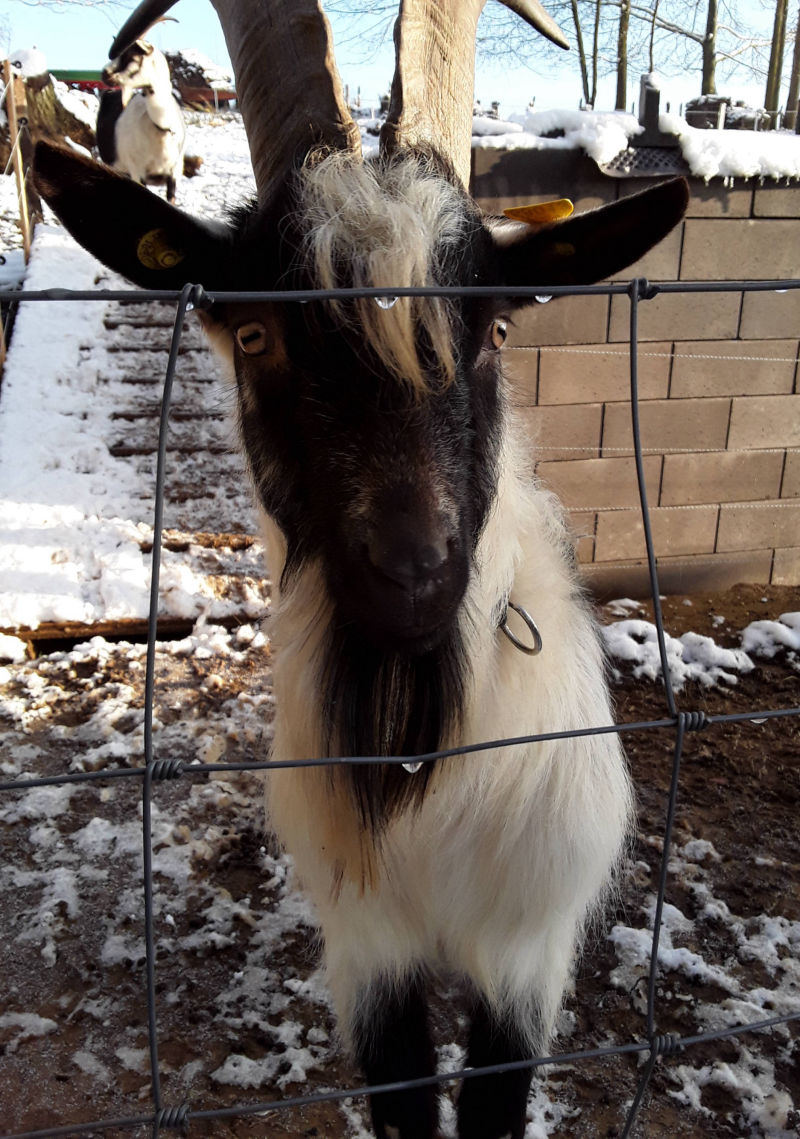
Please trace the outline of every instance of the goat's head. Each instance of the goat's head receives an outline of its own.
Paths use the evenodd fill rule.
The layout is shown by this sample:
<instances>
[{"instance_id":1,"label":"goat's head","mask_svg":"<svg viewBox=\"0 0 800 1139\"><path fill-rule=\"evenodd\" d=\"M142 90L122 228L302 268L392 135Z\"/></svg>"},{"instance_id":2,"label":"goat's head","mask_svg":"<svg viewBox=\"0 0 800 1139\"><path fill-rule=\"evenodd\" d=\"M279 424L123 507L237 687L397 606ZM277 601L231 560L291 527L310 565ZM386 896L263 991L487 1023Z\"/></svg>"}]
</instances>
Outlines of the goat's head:
<instances>
[{"instance_id":1,"label":"goat's head","mask_svg":"<svg viewBox=\"0 0 800 1139\"><path fill-rule=\"evenodd\" d=\"M256 177L259 204L226 228L188 217L139 187L79 157L42 144L36 156L37 185L75 237L108 265L141 286L165 289L197 281L209 291L348 287L499 286L512 290L508 299L399 297L393 304L370 298L286 304L215 302L203 320L236 377L244 442L260 500L287 540L286 580L311 559L320 566L339 620L378 643L416 654L435 647L451 628L466 588L478 540L494 497L503 403L499 357L508 313L533 299L513 299L514 286L591 283L625 268L669 231L685 210L687 187L680 180L558 224L532 225L485 219L467 194L475 26L484 0L404 0L396 29L397 67L377 161L362 162L357 128L348 112L332 62L327 23L315 0L215 0L227 38ZM553 40L561 35L535 0L508 0L508 4ZM135 27L165 10L165 0L156 1ZM130 21L116 42L130 40Z\"/></svg>"},{"instance_id":2,"label":"goat's head","mask_svg":"<svg viewBox=\"0 0 800 1139\"><path fill-rule=\"evenodd\" d=\"M103 82L109 86L125 88L131 90L141 87L152 85L155 70L163 58L150 43L140 38L125 48L119 55L109 60L102 72Z\"/></svg>"}]
</instances>

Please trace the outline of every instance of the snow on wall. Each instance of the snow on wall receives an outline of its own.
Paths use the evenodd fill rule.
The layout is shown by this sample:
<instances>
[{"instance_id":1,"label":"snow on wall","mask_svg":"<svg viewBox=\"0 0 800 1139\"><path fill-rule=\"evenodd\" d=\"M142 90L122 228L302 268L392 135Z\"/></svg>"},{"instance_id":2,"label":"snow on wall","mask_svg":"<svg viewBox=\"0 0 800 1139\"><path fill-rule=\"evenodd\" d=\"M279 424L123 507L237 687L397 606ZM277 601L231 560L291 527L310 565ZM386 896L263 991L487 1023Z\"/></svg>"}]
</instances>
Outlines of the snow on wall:
<instances>
[{"instance_id":1,"label":"snow on wall","mask_svg":"<svg viewBox=\"0 0 800 1139\"><path fill-rule=\"evenodd\" d=\"M608 162L628 146L630 140L644 130L634 115L624 112L604 112L569 110L552 110L512 115L508 124L497 120L475 119L473 130L472 148L521 149L583 149L587 155L600 164ZM691 127L680 116L664 113L658 118L661 130L678 136L681 152L693 175L704 179L741 177L745 178L800 179L800 136L784 131L710 130ZM560 137L543 137L554 132L564 132Z\"/></svg>"}]
</instances>

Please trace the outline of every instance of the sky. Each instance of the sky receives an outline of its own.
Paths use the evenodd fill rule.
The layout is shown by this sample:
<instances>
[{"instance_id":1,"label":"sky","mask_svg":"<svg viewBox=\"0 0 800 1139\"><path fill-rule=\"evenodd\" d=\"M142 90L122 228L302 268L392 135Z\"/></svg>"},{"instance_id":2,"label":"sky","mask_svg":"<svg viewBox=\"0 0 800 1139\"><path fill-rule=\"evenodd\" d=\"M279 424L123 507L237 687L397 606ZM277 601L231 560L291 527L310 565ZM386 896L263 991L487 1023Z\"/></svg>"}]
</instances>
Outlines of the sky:
<instances>
[{"instance_id":1,"label":"sky","mask_svg":"<svg viewBox=\"0 0 800 1139\"><path fill-rule=\"evenodd\" d=\"M67 2L53 7L21 0L0 0L0 49L13 50L35 46L45 53L49 68L102 68L113 36L135 4L102 2L91 7ZM494 99L500 102L500 115L522 111L534 97L536 110L577 106L581 91L576 72L556 63L536 63L538 37L531 31L531 58L536 70L507 61L478 61L476 69L476 98L487 108ZM219 65L228 66L228 55L216 15L208 0L180 0L171 11L179 23L165 23L152 30L150 37L161 50L196 49ZM373 104L388 90L393 67L392 48L388 43L375 51L373 60L365 62L363 40L345 38L341 22L332 18L338 67L352 97L360 88L362 103ZM662 105L669 101L673 111L700 90L699 74L661 79ZM763 83L718 82L718 90L760 106L763 102ZM615 91L614 78L601 81L597 109L613 110ZM630 75L627 107L638 99L639 74ZM771 13L759 13L769 35Z\"/></svg>"}]
</instances>

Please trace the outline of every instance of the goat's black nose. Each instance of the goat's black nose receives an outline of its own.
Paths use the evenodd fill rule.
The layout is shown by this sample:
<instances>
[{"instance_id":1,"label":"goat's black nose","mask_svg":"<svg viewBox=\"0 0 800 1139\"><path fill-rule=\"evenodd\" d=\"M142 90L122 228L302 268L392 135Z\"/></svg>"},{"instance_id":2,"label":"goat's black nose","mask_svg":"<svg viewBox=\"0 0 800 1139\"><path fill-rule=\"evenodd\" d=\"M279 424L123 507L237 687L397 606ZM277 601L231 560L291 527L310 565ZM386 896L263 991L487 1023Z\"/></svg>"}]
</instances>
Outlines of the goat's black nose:
<instances>
[{"instance_id":1,"label":"goat's black nose","mask_svg":"<svg viewBox=\"0 0 800 1139\"><path fill-rule=\"evenodd\" d=\"M414 533L401 526L390 531L373 532L367 543L367 553L369 560L376 569L409 593L424 594L435 589L437 580L449 557L448 538L442 533L428 534Z\"/></svg>"}]
</instances>

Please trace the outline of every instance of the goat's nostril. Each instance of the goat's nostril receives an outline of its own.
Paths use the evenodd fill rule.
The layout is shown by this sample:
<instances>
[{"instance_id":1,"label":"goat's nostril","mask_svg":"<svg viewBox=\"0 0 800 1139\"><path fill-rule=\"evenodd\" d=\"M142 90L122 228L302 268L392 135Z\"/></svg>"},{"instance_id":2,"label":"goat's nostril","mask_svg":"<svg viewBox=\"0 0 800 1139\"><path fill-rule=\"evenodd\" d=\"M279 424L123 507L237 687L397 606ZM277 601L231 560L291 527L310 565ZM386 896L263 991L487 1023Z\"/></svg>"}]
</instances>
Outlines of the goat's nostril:
<instances>
[{"instance_id":1,"label":"goat's nostril","mask_svg":"<svg viewBox=\"0 0 800 1139\"><path fill-rule=\"evenodd\" d=\"M388 578L408 590L414 590L429 583L449 559L449 546L447 540L443 538L422 543L395 535L387 537L376 534L366 543L366 554L371 564Z\"/></svg>"},{"instance_id":2,"label":"goat's nostril","mask_svg":"<svg viewBox=\"0 0 800 1139\"><path fill-rule=\"evenodd\" d=\"M420 548L417 555L417 562L419 569L424 572L431 573L437 569L447 560L448 554L448 545L446 541L440 541L435 544L426 545Z\"/></svg>"}]
</instances>

